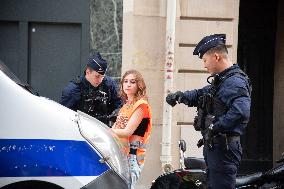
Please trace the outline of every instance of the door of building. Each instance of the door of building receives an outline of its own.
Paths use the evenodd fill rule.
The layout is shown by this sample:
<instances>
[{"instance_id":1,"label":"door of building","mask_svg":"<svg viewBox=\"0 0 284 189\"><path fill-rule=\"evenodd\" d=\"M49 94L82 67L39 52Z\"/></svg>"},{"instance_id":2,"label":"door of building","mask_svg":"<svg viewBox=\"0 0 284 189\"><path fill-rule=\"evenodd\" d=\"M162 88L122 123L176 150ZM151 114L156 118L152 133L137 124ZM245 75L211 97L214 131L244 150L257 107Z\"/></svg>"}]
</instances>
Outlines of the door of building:
<instances>
[{"instance_id":1,"label":"door of building","mask_svg":"<svg viewBox=\"0 0 284 189\"><path fill-rule=\"evenodd\" d=\"M273 145L273 98L275 51L275 44L277 12L277 1L268 2L264 0L255 0L249 1L241 0L240 3L238 47L238 62L242 69L248 74L251 79L253 88L252 97L251 118L242 141L243 145L243 158L240 173L259 171L265 170L272 167Z\"/></svg>"},{"instance_id":2,"label":"door of building","mask_svg":"<svg viewBox=\"0 0 284 189\"><path fill-rule=\"evenodd\" d=\"M82 73L86 64L89 55L90 27L90 4L89 0L60 0L56 1L42 0L41 1L33 0L20 1L14 0L0 0L0 59L23 81L29 84L41 95L56 101L60 98L63 87L71 80Z\"/></svg>"},{"instance_id":3,"label":"door of building","mask_svg":"<svg viewBox=\"0 0 284 189\"><path fill-rule=\"evenodd\" d=\"M80 25L72 24L58 24L36 23L30 23L29 28L29 49L30 55L28 81L35 90L38 91L41 96L45 96L55 100L59 100L62 89L67 82L73 78L80 75L81 66L80 59L80 52L81 30Z\"/></svg>"},{"instance_id":4,"label":"door of building","mask_svg":"<svg viewBox=\"0 0 284 189\"><path fill-rule=\"evenodd\" d=\"M4 62L9 63L9 67L13 73L19 77L20 77L21 67L19 63L19 53L18 49L19 45L19 33L18 22L14 22L0 21L0 59Z\"/></svg>"}]
</instances>

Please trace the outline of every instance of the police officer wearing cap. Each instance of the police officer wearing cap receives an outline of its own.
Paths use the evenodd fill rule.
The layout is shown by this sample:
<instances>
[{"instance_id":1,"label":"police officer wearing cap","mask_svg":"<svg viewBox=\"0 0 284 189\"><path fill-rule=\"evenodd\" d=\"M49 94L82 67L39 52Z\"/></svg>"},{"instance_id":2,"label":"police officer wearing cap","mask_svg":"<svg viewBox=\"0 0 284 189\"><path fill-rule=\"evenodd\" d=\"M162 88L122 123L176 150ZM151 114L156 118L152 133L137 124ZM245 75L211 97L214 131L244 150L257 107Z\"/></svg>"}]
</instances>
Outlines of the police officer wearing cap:
<instances>
[{"instance_id":1,"label":"police officer wearing cap","mask_svg":"<svg viewBox=\"0 0 284 189\"><path fill-rule=\"evenodd\" d=\"M167 103L174 107L178 103L182 103L190 107L197 107L197 115L194 120L194 127L197 131L201 131L203 138L198 142L198 146L204 145L203 149L203 153L207 166L207 172L208 188L217 189L231 189L235 188L237 169L239 167L242 155L242 149L240 141L240 137L244 132L250 117L251 95L251 85L248 76L241 70L237 64L233 64L229 58L226 46L226 34L214 34L203 38L197 45L192 55L196 55L204 61L204 66L211 75L207 79L208 85L200 89L186 91L184 92L178 91L174 93L170 93L166 98Z\"/></svg>"},{"instance_id":2,"label":"police officer wearing cap","mask_svg":"<svg viewBox=\"0 0 284 189\"><path fill-rule=\"evenodd\" d=\"M72 81L64 88L60 101L60 105L61 104L75 111L79 110L88 114L98 119L109 126L110 121L115 121L118 112L122 104L121 100L118 95L118 87L113 79L105 75L107 68L107 61L101 57L100 53L96 53L89 58L88 63L85 70L83 75Z\"/></svg>"}]
</instances>

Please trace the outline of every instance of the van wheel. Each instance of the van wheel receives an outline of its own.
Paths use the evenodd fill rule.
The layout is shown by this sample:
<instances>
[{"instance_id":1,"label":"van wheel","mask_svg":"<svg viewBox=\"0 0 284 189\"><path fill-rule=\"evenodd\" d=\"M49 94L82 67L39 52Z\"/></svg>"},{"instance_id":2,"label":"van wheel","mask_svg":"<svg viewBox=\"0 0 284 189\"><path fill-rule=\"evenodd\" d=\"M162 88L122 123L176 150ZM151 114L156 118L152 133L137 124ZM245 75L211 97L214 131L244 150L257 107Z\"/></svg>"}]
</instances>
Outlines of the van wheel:
<instances>
[{"instance_id":1,"label":"van wheel","mask_svg":"<svg viewBox=\"0 0 284 189\"><path fill-rule=\"evenodd\" d=\"M2 189L63 189L63 188L59 186L48 182L42 181L21 181L19 182L15 182L17 183L10 184L1 188Z\"/></svg>"}]
</instances>

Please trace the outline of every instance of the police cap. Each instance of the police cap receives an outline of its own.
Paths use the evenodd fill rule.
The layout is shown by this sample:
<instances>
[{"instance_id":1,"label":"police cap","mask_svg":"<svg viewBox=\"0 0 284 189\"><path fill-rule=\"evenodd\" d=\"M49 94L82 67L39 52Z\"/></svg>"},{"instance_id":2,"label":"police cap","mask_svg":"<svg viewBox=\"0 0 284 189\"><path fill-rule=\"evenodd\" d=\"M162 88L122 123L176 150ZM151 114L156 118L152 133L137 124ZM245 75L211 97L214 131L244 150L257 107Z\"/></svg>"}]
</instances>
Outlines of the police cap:
<instances>
[{"instance_id":1,"label":"police cap","mask_svg":"<svg viewBox=\"0 0 284 189\"><path fill-rule=\"evenodd\" d=\"M193 55L198 55L199 58L202 59L203 55L209 50L214 47L221 45L225 45L226 43L226 35L224 34L214 34L205 37L197 44L193 52Z\"/></svg>"},{"instance_id":2,"label":"police cap","mask_svg":"<svg viewBox=\"0 0 284 189\"><path fill-rule=\"evenodd\" d=\"M107 69L107 61L101 57L100 53L96 53L89 58L87 66L91 68L95 71L101 74L102 75L104 75Z\"/></svg>"}]
</instances>

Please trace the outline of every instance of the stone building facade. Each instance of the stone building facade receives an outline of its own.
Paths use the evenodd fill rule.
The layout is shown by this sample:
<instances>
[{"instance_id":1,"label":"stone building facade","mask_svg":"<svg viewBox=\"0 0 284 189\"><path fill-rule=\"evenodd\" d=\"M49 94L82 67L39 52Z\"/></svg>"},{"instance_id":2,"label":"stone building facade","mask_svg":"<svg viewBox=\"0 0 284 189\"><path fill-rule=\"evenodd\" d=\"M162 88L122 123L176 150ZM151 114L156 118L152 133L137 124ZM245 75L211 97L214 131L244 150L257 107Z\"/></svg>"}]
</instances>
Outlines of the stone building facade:
<instances>
[{"instance_id":1,"label":"stone building facade","mask_svg":"<svg viewBox=\"0 0 284 189\"><path fill-rule=\"evenodd\" d=\"M173 91L179 90L183 91L204 86L209 75L203 67L202 61L192 54L194 47L203 36L216 33L225 33L227 37L227 44L229 55L233 62L242 61L241 67L251 75L256 91L254 91L252 113L253 118L248 135L244 140L244 144L249 144L255 136L255 145L245 150L248 158L253 156L248 151L252 150L257 157L257 148L261 148L261 142L266 143L270 155L261 157L257 160L260 164L266 161L270 162L278 157L284 149L282 143L284 131L282 114L284 110L283 105L283 78L281 74L283 70L283 59L284 51L281 45L283 25L283 13L277 10L284 6L282 2L274 1L275 6L267 8L267 4L264 0L260 2L255 1L248 5L243 0L177 0L175 28L175 38ZM140 181L136 188L149 188L151 181L161 174L162 170L160 159L163 123L164 70L165 62L167 0L128 0L123 2L123 33L122 56L122 72L133 68L141 71L145 78L153 113L153 130L146 162ZM267 80L273 80L274 87L270 88L263 82L259 82L254 80L266 81L265 68L261 65L264 76L253 69L259 62L246 62L246 58L253 59L247 56L241 57L238 52L245 48L246 43L238 44L240 36L244 36L239 33L240 28L239 13L242 12L242 24L247 21L244 17L250 15L244 11L247 6L261 10L267 10L272 16L277 27L271 31L271 35L276 37L271 40L276 54L271 53L271 62L267 62L272 70ZM200 136L192 127L194 117L197 109L187 107L183 105L178 105L173 110L172 123L171 152L173 168L177 168L179 156L177 142L181 138L186 140L188 144L188 150L186 155L202 157L202 149L196 148L196 143ZM257 106L261 99L265 99L271 96L270 106ZM272 121L261 127L260 117L270 117ZM268 93L262 96L258 93L263 86L269 88ZM265 127L269 132L265 134L260 132ZM246 52L257 56L257 52ZM260 33L259 40L263 40ZM244 163L245 167L250 163L248 159L248 164ZM260 76L255 78L254 74ZM258 19L262 19L260 14ZM249 23L253 26L257 24ZM268 114L265 109L260 108L267 108ZM264 155L264 150L260 150ZM267 49L263 48L265 53Z\"/></svg>"}]
</instances>

